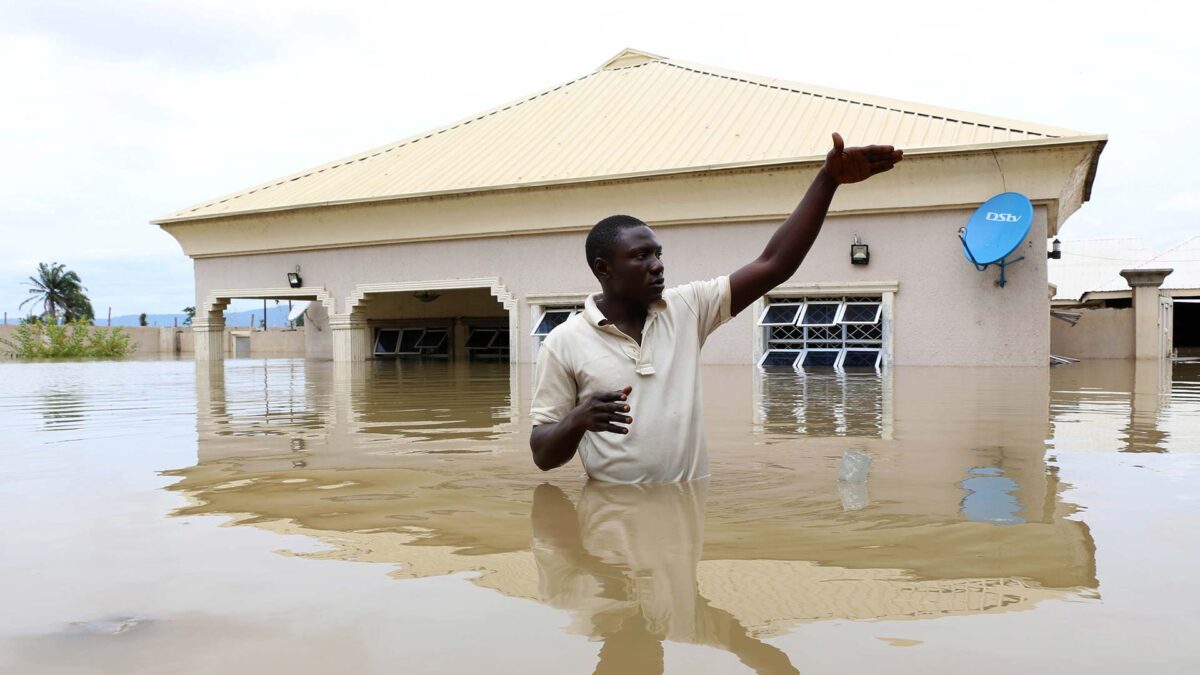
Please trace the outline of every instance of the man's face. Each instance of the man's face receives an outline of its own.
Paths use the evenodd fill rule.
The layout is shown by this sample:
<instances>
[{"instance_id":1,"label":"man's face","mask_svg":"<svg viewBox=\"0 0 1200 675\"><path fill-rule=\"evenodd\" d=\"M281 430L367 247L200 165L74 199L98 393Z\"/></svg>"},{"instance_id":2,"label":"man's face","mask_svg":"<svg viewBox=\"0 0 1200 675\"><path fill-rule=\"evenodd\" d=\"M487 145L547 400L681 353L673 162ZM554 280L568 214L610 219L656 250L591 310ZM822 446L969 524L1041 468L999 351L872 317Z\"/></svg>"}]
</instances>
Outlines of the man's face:
<instances>
[{"instance_id":1,"label":"man's face","mask_svg":"<svg viewBox=\"0 0 1200 675\"><path fill-rule=\"evenodd\" d=\"M616 295L648 304L661 298L665 286L664 267L662 260L662 247L648 226L624 228L619 231L612 258L600 269L607 273L608 290Z\"/></svg>"}]
</instances>

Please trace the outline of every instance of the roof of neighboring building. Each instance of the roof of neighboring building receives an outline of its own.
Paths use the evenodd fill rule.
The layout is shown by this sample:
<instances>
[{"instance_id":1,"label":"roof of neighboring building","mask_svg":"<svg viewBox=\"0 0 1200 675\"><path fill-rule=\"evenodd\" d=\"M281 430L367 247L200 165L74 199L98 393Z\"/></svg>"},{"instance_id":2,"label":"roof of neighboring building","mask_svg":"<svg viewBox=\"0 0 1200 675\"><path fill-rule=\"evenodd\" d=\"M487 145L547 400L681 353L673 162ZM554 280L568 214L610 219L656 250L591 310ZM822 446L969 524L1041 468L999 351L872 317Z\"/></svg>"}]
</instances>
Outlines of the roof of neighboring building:
<instances>
[{"instance_id":1,"label":"roof of neighboring building","mask_svg":"<svg viewBox=\"0 0 1200 675\"><path fill-rule=\"evenodd\" d=\"M1174 270L1165 280L1162 288L1168 290L1185 290L1200 289L1200 235L1190 238L1163 251L1159 251L1146 246L1139 237L1062 242L1062 260L1049 262L1049 281L1057 286L1056 300L1078 300L1088 293L1122 291L1131 291L1128 283L1119 273L1125 269L1141 269L1170 268Z\"/></svg>"},{"instance_id":2,"label":"roof of neighboring building","mask_svg":"<svg viewBox=\"0 0 1200 675\"><path fill-rule=\"evenodd\" d=\"M325 205L353 203L729 167L777 164L821 157L828 151L831 132L839 131L849 144L881 143L904 148L962 148L1087 135L1081 132L718 69L626 49L588 75L434 130L187 208L159 219L156 223Z\"/></svg>"}]
</instances>

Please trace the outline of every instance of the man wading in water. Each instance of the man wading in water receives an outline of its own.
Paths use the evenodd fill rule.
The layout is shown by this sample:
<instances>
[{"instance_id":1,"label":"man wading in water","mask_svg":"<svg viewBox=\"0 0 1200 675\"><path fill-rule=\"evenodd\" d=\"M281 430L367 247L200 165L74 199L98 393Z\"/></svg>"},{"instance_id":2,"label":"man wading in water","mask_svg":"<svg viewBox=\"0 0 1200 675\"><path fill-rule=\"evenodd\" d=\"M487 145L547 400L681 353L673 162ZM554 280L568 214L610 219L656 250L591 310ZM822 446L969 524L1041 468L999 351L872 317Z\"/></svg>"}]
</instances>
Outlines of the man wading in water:
<instances>
[{"instance_id":1,"label":"man wading in water","mask_svg":"<svg viewBox=\"0 0 1200 675\"><path fill-rule=\"evenodd\" d=\"M665 289L662 249L651 229L635 217L619 215L601 220L589 233L585 246L588 262L603 290L586 298L585 309L555 329L543 340L536 365L530 445L536 465L544 471L566 464L578 451L590 479L622 483L683 481L709 476L700 397L699 354L704 341L715 329L794 274L819 233L836 188L891 169L903 156L891 146L874 145L846 149L840 134L833 133L834 146L801 202L775 233L760 256L731 275Z\"/></svg>"}]
</instances>

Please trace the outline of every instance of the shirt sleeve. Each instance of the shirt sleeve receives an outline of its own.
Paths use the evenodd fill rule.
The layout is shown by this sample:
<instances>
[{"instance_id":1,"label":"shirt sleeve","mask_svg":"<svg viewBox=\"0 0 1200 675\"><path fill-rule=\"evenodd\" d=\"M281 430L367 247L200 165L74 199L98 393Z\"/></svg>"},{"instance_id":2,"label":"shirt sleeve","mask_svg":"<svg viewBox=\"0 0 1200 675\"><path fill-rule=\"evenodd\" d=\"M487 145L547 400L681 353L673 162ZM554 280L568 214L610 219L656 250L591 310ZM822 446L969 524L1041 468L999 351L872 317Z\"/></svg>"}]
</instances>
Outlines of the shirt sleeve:
<instances>
[{"instance_id":1,"label":"shirt sleeve","mask_svg":"<svg viewBox=\"0 0 1200 675\"><path fill-rule=\"evenodd\" d=\"M731 319L731 288L728 276L721 276L710 280L693 282L682 287L681 294L697 316L699 335L702 341L720 326Z\"/></svg>"},{"instance_id":2,"label":"shirt sleeve","mask_svg":"<svg viewBox=\"0 0 1200 675\"><path fill-rule=\"evenodd\" d=\"M577 388L574 376L551 350L544 343L539 350L534 373L535 388L530 412L533 426L561 421L576 404Z\"/></svg>"}]
</instances>

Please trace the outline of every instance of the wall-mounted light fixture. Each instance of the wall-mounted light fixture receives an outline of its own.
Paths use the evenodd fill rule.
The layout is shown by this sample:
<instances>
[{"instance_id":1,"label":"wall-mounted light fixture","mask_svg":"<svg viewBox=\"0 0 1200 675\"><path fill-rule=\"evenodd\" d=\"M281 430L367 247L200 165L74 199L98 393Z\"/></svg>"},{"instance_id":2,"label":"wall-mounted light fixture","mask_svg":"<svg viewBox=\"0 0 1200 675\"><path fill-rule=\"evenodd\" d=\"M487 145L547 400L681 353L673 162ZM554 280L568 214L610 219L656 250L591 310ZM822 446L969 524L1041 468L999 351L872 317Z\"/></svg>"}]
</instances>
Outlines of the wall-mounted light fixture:
<instances>
[{"instance_id":1,"label":"wall-mounted light fixture","mask_svg":"<svg viewBox=\"0 0 1200 675\"><path fill-rule=\"evenodd\" d=\"M298 288L302 287L303 283L300 273L300 266L297 265L294 272L287 273L288 283L291 288Z\"/></svg>"},{"instance_id":2,"label":"wall-mounted light fixture","mask_svg":"<svg viewBox=\"0 0 1200 675\"><path fill-rule=\"evenodd\" d=\"M440 295L429 291L422 291L414 293L414 297L420 301L426 303L432 302L441 296Z\"/></svg>"},{"instance_id":3,"label":"wall-mounted light fixture","mask_svg":"<svg viewBox=\"0 0 1200 675\"><path fill-rule=\"evenodd\" d=\"M858 235L855 235L850 252L850 260L853 265L865 265L869 264L870 257L869 248L867 244L862 243Z\"/></svg>"},{"instance_id":4,"label":"wall-mounted light fixture","mask_svg":"<svg viewBox=\"0 0 1200 675\"><path fill-rule=\"evenodd\" d=\"M1057 237L1052 243L1052 250L1048 252L1048 258L1057 260L1062 258L1061 243Z\"/></svg>"}]
</instances>

